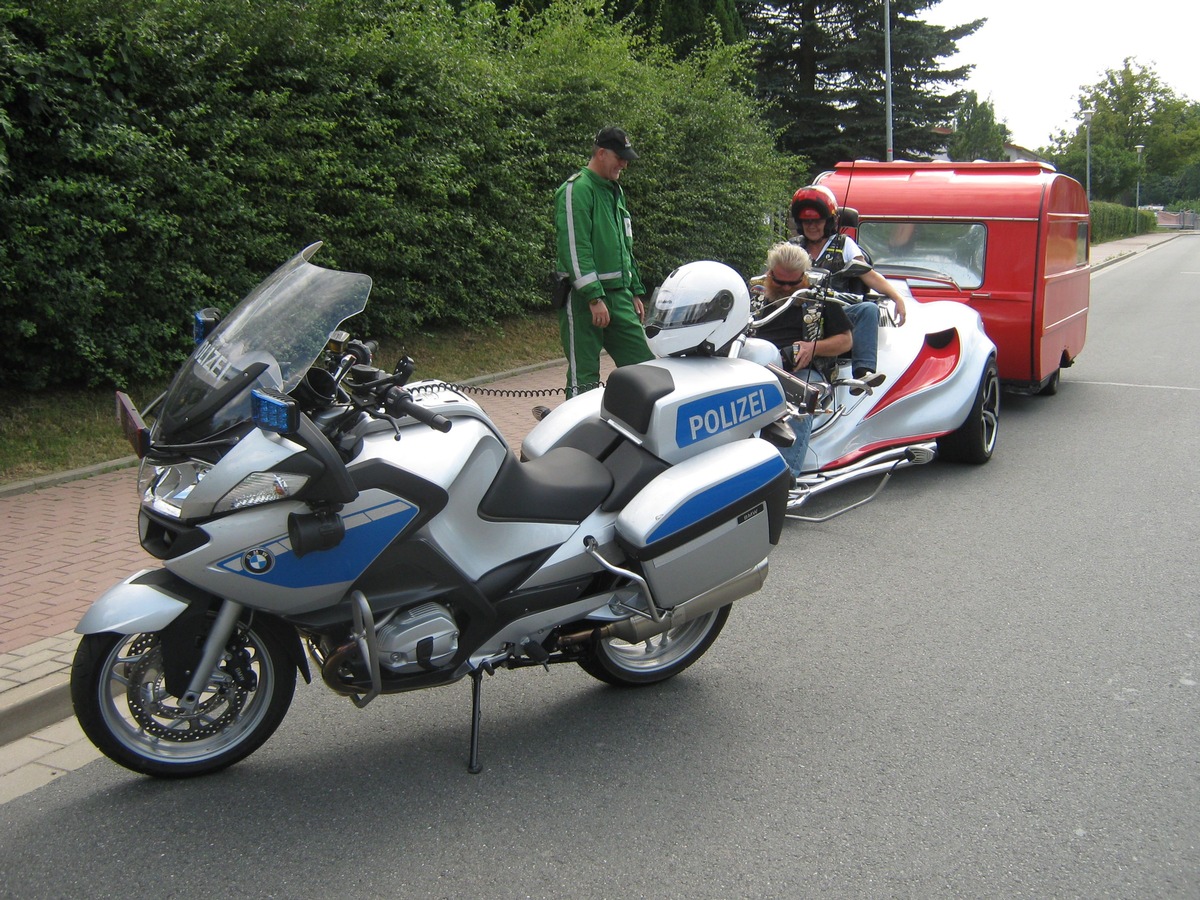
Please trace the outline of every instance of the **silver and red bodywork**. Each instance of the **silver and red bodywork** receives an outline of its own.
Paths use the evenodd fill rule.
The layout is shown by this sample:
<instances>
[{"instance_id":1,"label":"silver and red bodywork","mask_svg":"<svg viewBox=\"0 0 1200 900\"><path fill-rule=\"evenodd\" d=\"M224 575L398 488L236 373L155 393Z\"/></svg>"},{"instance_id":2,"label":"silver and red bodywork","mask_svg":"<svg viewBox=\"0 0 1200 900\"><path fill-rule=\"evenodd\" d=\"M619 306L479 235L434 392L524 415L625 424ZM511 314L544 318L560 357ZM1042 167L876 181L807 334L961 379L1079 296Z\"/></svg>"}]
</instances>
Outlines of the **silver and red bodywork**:
<instances>
[{"instance_id":1,"label":"silver and red bodywork","mask_svg":"<svg viewBox=\"0 0 1200 900\"><path fill-rule=\"evenodd\" d=\"M826 478L872 464L900 461L904 464L929 461L935 452L937 439L957 430L966 421L997 351L974 311L952 301L922 302L912 297L902 282L895 282L910 299L906 300L907 321L899 328L885 315L879 334L878 371L886 375L886 381L870 393L852 394L850 385L835 383L822 410L816 412L804 472ZM917 448L916 459L904 459L911 449ZM848 365L843 367L842 377L849 378Z\"/></svg>"}]
</instances>

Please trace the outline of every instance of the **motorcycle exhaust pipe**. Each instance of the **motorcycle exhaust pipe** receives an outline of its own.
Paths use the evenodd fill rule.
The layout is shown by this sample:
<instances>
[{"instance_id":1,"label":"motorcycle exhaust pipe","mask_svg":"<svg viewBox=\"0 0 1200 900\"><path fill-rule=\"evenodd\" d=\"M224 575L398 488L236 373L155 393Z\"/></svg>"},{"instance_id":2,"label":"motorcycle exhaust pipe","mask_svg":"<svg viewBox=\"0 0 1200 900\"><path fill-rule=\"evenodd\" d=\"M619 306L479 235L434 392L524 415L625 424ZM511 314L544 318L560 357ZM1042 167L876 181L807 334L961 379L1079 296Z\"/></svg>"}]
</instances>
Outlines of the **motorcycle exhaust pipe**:
<instances>
[{"instance_id":1,"label":"motorcycle exhaust pipe","mask_svg":"<svg viewBox=\"0 0 1200 900\"><path fill-rule=\"evenodd\" d=\"M711 589L664 612L659 620L636 617L608 624L589 631L559 636L560 644L581 643L593 637L600 639L613 637L632 643L639 643L705 615L761 589L766 582L769 561L765 559L754 567Z\"/></svg>"}]
</instances>

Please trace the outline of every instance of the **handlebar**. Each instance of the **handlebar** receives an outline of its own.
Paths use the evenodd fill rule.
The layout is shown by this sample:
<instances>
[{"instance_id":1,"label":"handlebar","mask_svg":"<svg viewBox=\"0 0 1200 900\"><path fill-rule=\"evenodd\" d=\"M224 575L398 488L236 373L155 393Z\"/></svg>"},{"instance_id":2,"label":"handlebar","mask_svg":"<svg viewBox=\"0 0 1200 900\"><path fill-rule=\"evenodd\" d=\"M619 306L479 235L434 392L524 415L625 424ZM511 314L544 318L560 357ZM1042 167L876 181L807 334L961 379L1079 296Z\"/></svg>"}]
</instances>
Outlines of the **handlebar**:
<instances>
[{"instance_id":1,"label":"handlebar","mask_svg":"<svg viewBox=\"0 0 1200 900\"><path fill-rule=\"evenodd\" d=\"M452 422L444 416L430 411L415 401L408 390L399 386L394 386L385 393L383 404L385 411L390 415L396 416L405 415L442 433L448 432L452 426Z\"/></svg>"}]
</instances>

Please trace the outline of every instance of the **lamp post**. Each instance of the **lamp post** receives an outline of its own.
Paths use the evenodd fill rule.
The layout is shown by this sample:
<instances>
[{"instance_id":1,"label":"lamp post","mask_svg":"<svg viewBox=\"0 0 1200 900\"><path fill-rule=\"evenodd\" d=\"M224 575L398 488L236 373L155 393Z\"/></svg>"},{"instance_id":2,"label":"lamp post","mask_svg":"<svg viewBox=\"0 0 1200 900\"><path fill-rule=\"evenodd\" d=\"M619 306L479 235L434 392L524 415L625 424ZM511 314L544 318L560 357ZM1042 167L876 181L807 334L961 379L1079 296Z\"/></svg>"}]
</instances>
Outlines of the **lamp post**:
<instances>
[{"instance_id":1,"label":"lamp post","mask_svg":"<svg viewBox=\"0 0 1200 900\"><path fill-rule=\"evenodd\" d=\"M1134 146L1137 153L1137 175L1135 201L1135 208L1140 210L1140 182L1142 153L1145 145L1139 144Z\"/></svg>"},{"instance_id":2,"label":"lamp post","mask_svg":"<svg viewBox=\"0 0 1200 900\"><path fill-rule=\"evenodd\" d=\"M893 137L892 102L891 53L890 26L890 0L884 0L885 78L885 125L886 161L893 161L894 156Z\"/></svg>"},{"instance_id":3,"label":"lamp post","mask_svg":"<svg viewBox=\"0 0 1200 900\"><path fill-rule=\"evenodd\" d=\"M1091 124L1094 114L1094 110L1090 109L1085 109L1081 112L1085 126L1086 132L1086 193L1089 204L1091 199L1091 152L1090 129Z\"/></svg>"}]
</instances>

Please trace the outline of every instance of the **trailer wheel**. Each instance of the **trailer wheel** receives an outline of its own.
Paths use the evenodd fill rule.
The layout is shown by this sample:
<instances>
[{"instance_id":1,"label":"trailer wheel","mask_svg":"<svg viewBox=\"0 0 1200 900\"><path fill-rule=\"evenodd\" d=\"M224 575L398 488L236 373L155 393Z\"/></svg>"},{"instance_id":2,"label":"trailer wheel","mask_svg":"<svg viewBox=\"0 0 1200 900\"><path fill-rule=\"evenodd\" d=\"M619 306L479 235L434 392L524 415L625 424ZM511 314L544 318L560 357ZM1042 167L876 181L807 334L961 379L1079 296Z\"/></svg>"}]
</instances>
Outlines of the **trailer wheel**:
<instances>
[{"instance_id":1,"label":"trailer wheel","mask_svg":"<svg viewBox=\"0 0 1200 900\"><path fill-rule=\"evenodd\" d=\"M1037 392L1041 396L1052 396L1057 394L1060 382L1061 368L1055 370L1053 374L1042 388Z\"/></svg>"}]
</instances>

